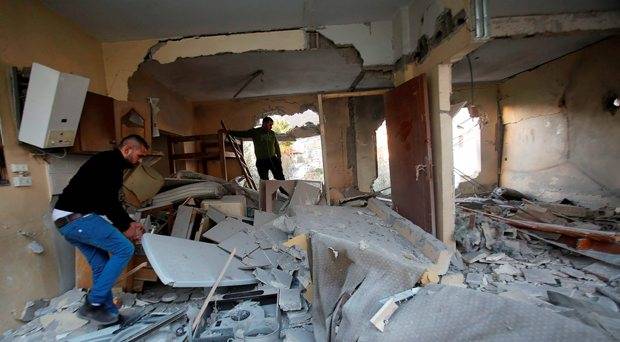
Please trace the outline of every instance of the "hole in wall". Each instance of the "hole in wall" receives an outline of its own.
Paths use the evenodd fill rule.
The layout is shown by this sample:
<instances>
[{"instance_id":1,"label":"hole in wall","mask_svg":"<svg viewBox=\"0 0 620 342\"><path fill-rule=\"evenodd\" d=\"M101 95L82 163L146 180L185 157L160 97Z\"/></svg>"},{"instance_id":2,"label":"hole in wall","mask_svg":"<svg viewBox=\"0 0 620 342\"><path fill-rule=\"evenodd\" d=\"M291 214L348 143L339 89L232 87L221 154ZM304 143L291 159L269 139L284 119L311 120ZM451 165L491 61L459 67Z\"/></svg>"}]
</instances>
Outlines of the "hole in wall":
<instances>
[{"instance_id":1,"label":"hole in wall","mask_svg":"<svg viewBox=\"0 0 620 342\"><path fill-rule=\"evenodd\" d=\"M376 140L377 162L377 177L373 183L373 190L378 191L391 186L389 166L389 156L386 123L385 119L376 131ZM391 189L388 189L382 192L385 194L391 194Z\"/></svg>"},{"instance_id":2,"label":"hole in wall","mask_svg":"<svg viewBox=\"0 0 620 342\"><path fill-rule=\"evenodd\" d=\"M321 138L318 128L319 124L319 118L317 113L312 110L307 110L303 112L290 115L276 115L265 113L256 122L254 127L261 127L262 117L267 116L271 117L274 121L273 130L277 135L282 155L282 162L283 172L286 179L302 179L319 181L324 182L324 177ZM249 167L252 177L257 180L260 179L256 166L256 159L254 151L254 145L252 141L243 141L244 157Z\"/></svg>"},{"instance_id":3,"label":"hole in wall","mask_svg":"<svg viewBox=\"0 0 620 342\"><path fill-rule=\"evenodd\" d=\"M454 185L456 189L460 183L473 180L481 173L481 140L480 117L472 117L469 108L463 107L454 117L452 122L453 134L453 148L454 170Z\"/></svg>"}]
</instances>

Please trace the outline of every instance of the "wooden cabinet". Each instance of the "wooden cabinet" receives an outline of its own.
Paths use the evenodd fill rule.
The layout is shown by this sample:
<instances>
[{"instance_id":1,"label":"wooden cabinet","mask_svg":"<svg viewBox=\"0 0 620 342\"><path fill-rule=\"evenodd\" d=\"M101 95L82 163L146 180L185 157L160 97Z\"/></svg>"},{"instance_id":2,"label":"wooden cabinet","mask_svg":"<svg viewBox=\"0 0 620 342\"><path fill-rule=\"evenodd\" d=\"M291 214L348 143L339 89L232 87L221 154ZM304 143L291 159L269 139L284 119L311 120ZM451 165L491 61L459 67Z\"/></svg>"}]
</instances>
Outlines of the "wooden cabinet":
<instances>
[{"instance_id":1,"label":"wooden cabinet","mask_svg":"<svg viewBox=\"0 0 620 342\"><path fill-rule=\"evenodd\" d=\"M124 137L130 134L138 134L144 137L150 145L151 139L151 117L150 108L147 102L140 102L118 101L110 97L88 92L86 96L85 102L76 137L74 146L71 152L78 153L85 153L105 151L113 148Z\"/></svg>"}]
</instances>

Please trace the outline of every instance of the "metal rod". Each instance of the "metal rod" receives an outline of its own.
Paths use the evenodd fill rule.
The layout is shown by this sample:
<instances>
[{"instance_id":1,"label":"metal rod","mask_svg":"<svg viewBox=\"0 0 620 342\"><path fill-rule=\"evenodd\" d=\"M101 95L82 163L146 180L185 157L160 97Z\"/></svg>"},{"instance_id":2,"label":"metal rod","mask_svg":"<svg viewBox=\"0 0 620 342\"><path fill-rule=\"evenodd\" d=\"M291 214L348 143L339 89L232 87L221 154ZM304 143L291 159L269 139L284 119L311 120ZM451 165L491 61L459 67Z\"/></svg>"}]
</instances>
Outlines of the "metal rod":
<instances>
[{"instance_id":1,"label":"metal rod","mask_svg":"<svg viewBox=\"0 0 620 342\"><path fill-rule=\"evenodd\" d=\"M236 98L252 81L257 77L264 74L263 70L256 70L258 71L254 72L238 91L237 91L233 97L234 98Z\"/></svg>"}]
</instances>

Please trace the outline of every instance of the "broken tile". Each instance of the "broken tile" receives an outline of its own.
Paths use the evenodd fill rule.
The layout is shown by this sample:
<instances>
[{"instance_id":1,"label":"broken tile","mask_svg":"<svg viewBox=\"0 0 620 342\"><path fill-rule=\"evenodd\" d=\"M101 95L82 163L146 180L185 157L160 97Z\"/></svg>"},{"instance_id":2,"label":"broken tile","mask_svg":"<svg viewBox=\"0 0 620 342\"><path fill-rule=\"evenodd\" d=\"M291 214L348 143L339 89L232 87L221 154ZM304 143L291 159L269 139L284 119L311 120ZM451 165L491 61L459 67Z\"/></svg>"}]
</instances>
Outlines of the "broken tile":
<instances>
[{"instance_id":1,"label":"broken tile","mask_svg":"<svg viewBox=\"0 0 620 342\"><path fill-rule=\"evenodd\" d=\"M25 306L20 315L19 320L23 322L29 322L35 318L35 312L40 309L49 306L50 301L46 299L39 299L32 301L28 301Z\"/></svg>"},{"instance_id":2,"label":"broken tile","mask_svg":"<svg viewBox=\"0 0 620 342\"><path fill-rule=\"evenodd\" d=\"M277 259L280 254L270 249L263 250L259 248L251 253L241 260L246 265L253 267L277 267Z\"/></svg>"},{"instance_id":3,"label":"broken tile","mask_svg":"<svg viewBox=\"0 0 620 342\"><path fill-rule=\"evenodd\" d=\"M279 289L278 306L284 311L302 310L301 294L301 290L298 288L294 289Z\"/></svg>"},{"instance_id":4,"label":"broken tile","mask_svg":"<svg viewBox=\"0 0 620 342\"><path fill-rule=\"evenodd\" d=\"M471 272L473 273L467 273L465 281L468 284L473 287L481 286L483 283L483 279L484 281L483 275L480 273L475 273Z\"/></svg>"},{"instance_id":5,"label":"broken tile","mask_svg":"<svg viewBox=\"0 0 620 342\"><path fill-rule=\"evenodd\" d=\"M62 311L64 312L60 312L51 314L40 317L41 324L44 329L52 331L56 334L60 334L66 332L75 330L85 325L89 321L82 319L78 318L73 312Z\"/></svg>"},{"instance_id":6,"label":"broken tile","mask_svg":"<svg viewBox=\"0 0 620 342\"><path fill-rule=\"evenodd\" d=\"M305 181L297 181L292 195L290 201L290 205L314 205L318 203L321 192L321 183L317 182L316 183L312 183Z\"/></svg>"},{"instance_id":7,"label":"broken tile","mask_svg":"<svg viewBox=\"0 0 620 342\"><path fill-rule=\"evenodd\" d=\"M226 251L231 252L236 248L236 256L240 258L246 257L248 255L259 248L259 246L252 237L250 237L245 231L240 231L229 237L223 241L218 244L218 246Z\"/></svg>"},{"instance_id":8,"label":"broken tile","mask_svg":"<svg viewBox=\"0 0 620 342\"><path fill-rule=\"evenodd\" d=\"M268 222L271 221L277 217L279 215L272 213L258 210L254 210L254 219L253 226L255 227L259 227Z\"/></svg>"},{"instance_id":9,"label":"broken tile","mask_svg":"<svg viewBox=\"0 0 620 342\"><path fill-rule=\"evenodd\" d=\"M272 286L279 289L289 289L291 285L292 281L292 276L286 272L276 269L272 269L268 271L259 268L254 270L254 274L257 279L264 284Z\"/></svg>"},{"instance_id":10,"label":"broken tile","mask_svg":"<svg viewBox=\"0 0 620 342\"><path fill-rule=\"evenodd\" d=\"M523 269L522 271L526 280L529 282L545 284L556 285L557 284L556 279L552 274L550 270L546 269L533 269Z\"/></svg>"},{"instance_id":11,"label":"broken tile","mask_svg":"<svg viewBox=\"0 0 620 342\"><path fill-rule=\"evenodd\" d=\"M293 271L299 270L301 266L299 261L287 253L279 253L277 260L277 264L279 265L282 270L290 272Z\"/></svg>"},{"instance_id":12,"label":"broken tile","mask_svg":"<svg viewBox=\"0 0 620 342\"><path fill-rule=\"evenodd\" d=\"M521 273L521 271L513 266L509 264L503 264L493 270L494 273L500 275L508 275L513 276L522 274Z\"/></svg>"},{"instance_id":13,"label":"broken tile","mask_svg":"<svg viewBox=\"0 0 620 342\"><path fill-rule=\"evenodd\" d=\"M572 277L579 279L585 279L586 275L583 271L578 270L571 267L565 266L564 266L560 268L560 271Z\"/></svg>"},{"instance_id":14,"label":"broken tile","mask_svg":"<svg viewBox=\"0 0 620 342\"><path fill-rule=\"evenodd\" d=\"M229 238L235 234L239 232L248 232L252 230L252 226L249 225L239 220L232 218L227 218L216 225L203 234L203 238L204 237L217 243L220 243L225 240Z\"/></svg>"}]
</instances>

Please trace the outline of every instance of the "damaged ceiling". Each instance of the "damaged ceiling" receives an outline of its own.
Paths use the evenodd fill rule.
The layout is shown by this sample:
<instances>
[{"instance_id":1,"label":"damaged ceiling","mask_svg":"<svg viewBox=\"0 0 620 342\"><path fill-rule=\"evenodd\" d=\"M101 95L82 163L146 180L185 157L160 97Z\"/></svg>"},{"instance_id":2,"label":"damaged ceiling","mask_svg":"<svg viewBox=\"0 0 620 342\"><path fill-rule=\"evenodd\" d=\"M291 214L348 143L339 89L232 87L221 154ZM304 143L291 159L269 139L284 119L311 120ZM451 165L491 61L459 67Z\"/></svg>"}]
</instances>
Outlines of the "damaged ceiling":
<instances>
[{"instance_id":1,"label":"damaged ceiling","mask_svg":"<svg viewBox=\"0 0 620 342\"><path fill-rule=\"evenodd\" d=\"M523 38L495 39L485 44L470 54L474 82L482 82L499 81L528 70L585 47L606 38L610 33L583 33L559 36L539 36ZM470 73L467 58L463 59L453 65L452 80L454 84L470 82Z\"/></svg>"},{"instance_id":2,"label":"damaged ceiling","mask_svg":"<svg viewBox=\"0 0 620 342\"><path fill-rule=\"evenodd\" d=\"M196 0L175 1L171 0L135 0L131 1L115 0L100 1L96 0L41 0L47 7L77 23L88 32L102 41L117 41L198 35L208 35L319 26L358 23L391 19L398 7L408 4L410 0L340 0L336 2L325 0L263 0L259 1L245 0L212 1Z\"/></svg>"},{"instance_id":3,"label":"damaged ceiling","mask_svg":"<svg viewBox=\"0 0 620 342\"><path fill-rule=\"evenodd\" d=\"M181 58L172 63L162 64L152 59L141 64L138 72L145 73L167 87L191 101L201 101L231 99L257 71L262 69L263 73L250 82L236 98L239 98L346 90L354 81L362 69L362 61L357 51L352 47L337 48L332 46L317 49L298 51L255 51L235 54L231 53L190 58ZM368 71L357 89L388 87L392 87L391 72Z\"/></svg>"}]
</instances>

